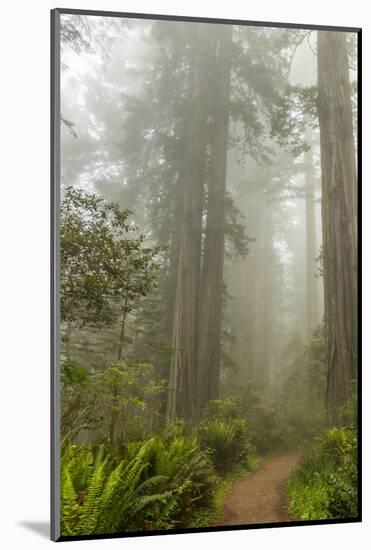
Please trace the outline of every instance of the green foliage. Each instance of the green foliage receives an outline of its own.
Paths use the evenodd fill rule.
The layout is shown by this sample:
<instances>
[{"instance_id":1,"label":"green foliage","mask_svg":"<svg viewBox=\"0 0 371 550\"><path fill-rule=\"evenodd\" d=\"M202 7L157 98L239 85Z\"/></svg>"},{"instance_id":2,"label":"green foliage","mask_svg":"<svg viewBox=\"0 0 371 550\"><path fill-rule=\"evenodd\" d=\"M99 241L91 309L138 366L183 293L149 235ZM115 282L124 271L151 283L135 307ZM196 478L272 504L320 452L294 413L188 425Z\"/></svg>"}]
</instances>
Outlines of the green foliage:
<instances>
[{"instance_id":1,"label":"green foliage","mask_svg":"<svg viewBox=\"0 0 371 550\"><path fill-rule=\"evenodd\" d=\"M310 148L305 142L303 135L307 126L316 127L317 123L317 109L318 93L317 86L294 86L287 84L285 91L281 96L279 101L272 106L271 115L271 133L272 137L276 138L280 146L291 152L294 156L298 156Z\"/></svg>"},{"instance_id":2,"label":"green foliage","mask_svg":"<svg viewBox=\"0 0 371 550\"><path fill-rule=\"evenodd\" d=\"M172 490L187 483L187 489L183 492L180 500L179 511L176 517L177 523L182 523L190 512L195 503L199 506L207 504L211 497L216 478L212 462L206 453L202 451L195 436L189 437L179 435L175 437L158 436L152 439L148 449L147 459L149 464L149 473L153 476L159 476L166 480L166 486Z\"/></svg>"},{"instance_id":3,"label":"green foliage","mask_svg":"<svg viewBox=\"0 0 371 550\"><path fill-rule=\"evenodd\" d=\"M323 403L325 402L325 390L327 381L326 370L326 359L327 349L325 337L325 325L323 321L314 331L311 339L305 350L305 354L308 361L308 380L310 397L319 400Z\"/></svg>"},{"instance_id":4,"label":"green foliage","mask_svg":"<svg viewBox=\"0 0 371 550\"><path fill-rule=\"evenodd\" d=\"M203 409L203 419L206 420L221 420L234 419L239 418L239 413L240 413L238 401L234 398L228 396L227 398L215 400L212 400L206 403Z\"/></svg>"},{"instance_id":5,"label":"green foliage","mask_svg":"<svg viewBox=\"0 0 371 550\"><path fill-rule=\"evenodd\" d=\"M113 467L107 454L104 458L102 449L98 452L96 458L92 461L92 451L70 448L70 455L65 456L62 465L62 533L66 535L115 532L123 530L136 530L144 528L146 517L149 508L161 508L165 520L168 515L168 511L174 507L182 487L176 492L165 492L160 494L155 491L158 480L147 478L142 481L147 465L145 461L147 448L143 446L132 460L124 467L124 461ZM83 456L79 460L83 462L83 470L85 479L80 479L76 473L75 463L76 459L73 453Z\"/></svg>"},{"instance_id":6,"label":"green foliage","mask_svg":"<svg viewBox=\"0 0 371 550\"><path fill-rule=\"evenodd\" d=\"M244 221L244 217L239 209L234 202L233 197L227 193L225 199L225 229L224 227L225 235L227 240L225 250L226 255L230 257L237 257L239 256L246 257L249 252L250 243L256 241L246 235L246 229L242 222Z\"/></svg>"},{"instance_id":7,"label":"green foliage","mask_svg":"<svg viewBox=\"0 0 371 550\"><path fill-rule=\"evenodd\" d=\"M196 503L206 504L211 497L215 476L210 460L200 449L196 441L178 438L168 441L158 438L152 438L143 443L130 444L124 459L118 462L101 447L94 451L85 447L68 446L62 455L61 478L62 534L69 535L111 533L121 531L151 530L170 528L185 521Z\"/></svg>"},{"instance_id":8,"label":"green foliage","mask_svg":"<svg viewBox=\"0 0 371 550\"><path fill-rule=\"evenodd\" d=\"M282 430L282 425L279 423L276 406L256 387L251 384L246 384L239 389L236 397L239 407L239 417L246 419L251 430L251 441L258 452L263 454L275 450L282 448L284 445L284 438Z\"/></svg>"},{"instance_id":9,"label":"green foliage","mask_svg":"<svg viewBox=\"0 0 371 550\"><path fill-rule=\"evenodd\" d=\"M164 392L164 383L156 377L153 366L147 363L141 362L130 363L118 362L108 366L102 370L90 372L75 361L63 361L61 371L62 393L62 434L64 443L75 441L77 435L83 430L89 430L91 434L91 441L97 444L104 441L111 451L113 446L119 447L126 444L130 440L143 440L154 427L156 421L159 417L158 408L159 396Z\"/></svg>"},{"instance_id":10,"label":"green foliage","mask_svg":"<svg viewBox=\"0 0 371 550\"><path fill-rule=\"evenodd\" d=\"M146 294L155 284L154 274L157 268L156 258L160 251L160 247L144 248L144 235L137 233L137 228L129 219L131 211L122 209L118 204L107 202L95 195L68 187L61 204L60 215L61 271L60 275L61 289L61 321L79 322L81 326L87 325L99 327L111 325L120 314L120 309L113 307L116 302L125 304L125 315L130 311L133 300Z\"/></svg>"},{"instance_id":11,"label":"green foliage","mask_svg":"<svg viewBox=\"0 0 371 550\"><path fill-rule=\"evenodd\" d=\"M352 429L356 430L358 427L358 414L357 383L354 379L351 384L352 384L352 394L350 400L346 403L342 409L341 414L343 421L344 425L346 425Z\"/></svg>"},{"instance_id":12,"label":"green foliage","mask_svg":"<svg viewBox=\"0 0 371 550\"><path fill-rule=\"evenodd\" d=\"M62 361L61 368L61 382L64 387L87 387L89 384L89 377L87 369L79 365L78 362L70 360Z\"/></svg>"},{"instance_id":13,"label":"green foliage","mask_svg":"<svg viewBox=\"0 0 371 550\"><path fill-rule=\"evenodd\" d=\"M209 420L217 420L229 422L231 420L243 420L248 426L248 437L249 443L260 455L275 451L303 445L303 441L311 441L325 426L324 390L325 386L324 365L320 360L323 352L323 336L319 329L319 333L307 351L311 358L307 365L303 353L297 356L294 362L288 366L281 378L281 386L271 396L267 396L260 388L249 383L241 386L233 391L233 397L212 401L206 404L203 411L203 418Z\"/></svg>"},{"instance_id":14,"label":"green foliage","mask_svg":"<svg viewBox=\"0 0 371 550\"><path fill-rule=\"evenodd\" d=\"M247 423L243 420L235 418L226 420L219 419L211 420L205 420L200 423L198 430L200 444L202 448L209 451L216 469L220 473L230 472L235 466L239 465L245 467L249 467L249 456L251 449L249 444Z\"/></svg>"},{"instance_id":15,"label":"green foliage","mask_svg":"<svg viewBox=\"0 0 371 550\"><path fill-rule=\"evenodd\" d=\"M350 428L335 428L328 429L319 439L313 451L302 462L290 478L288 487L291 512L298 518L303 520L341 518L353 518L357 516L358 497L357 492L358 485L357 462L357 434L355 430Z\"/></svg>"},{"instance_id":16,"label":"green foliage","mask_svg":"<svg viewBox=\"0 0 371 550\"><path fill-rule=\"evenodd\" d=\"M153 366L143 362L127 363L121 361L107 367L94 375L94 385L98 393L98 406L102 416L102 428L107 428L106 420L108 420L108 431L111 446L117 443L124 444L129 440L141 439L147 434L146 424L150 428L158 415L158 397L164 390L164 385L162 381L157 381Z\"/></svg>"},{"instance_id":17,"label":"green foliage","mask_svg":"<svg viewBox=\"0 0 371 550\"><path fill-rule=\"evenodd\" d=\"M62 408L61 421L62 446L71 441L84 429L89 429L96 425L96 421L94 413L96 402L96 394L92 382L92 378L89 374L88 370L75 361L67 360L61 362L61 404Z\"/></svg>"},{"instance_id":18,"label":"green foliage","mask_svg":"<svg viewBox=\"0 0 371 550\"><path fill-rule=\"evenodd\" d=\"M312 338L304 349L296 352L289 361L284 355L285 366L282 370L280 385L276 390L274 396L274 404L276 411L276 422L280 427L283 446L302 446L311 442L326 426L326 409L325 404L326 382L326 347L324 331L324 325L320 324L314 332Z\"/></svg>"},{"instance_id":19,"label":"green foliage","mask_svg":"<svg viewBox=\"0 0 371 550\"><path fill-rule=\"evenodd\" d=\"M254 449L260 453L264 453L283 447L283 439L282 430L278 423L277 416L277 411L262 395L252 384L246 384L234 392L234 396L223 399L211 401L206 404L203 413L203 417L210 420L215 419L228 422L231 420L243 420L249 428L247 435L251 453Z\"/></svg>"}]
</instances>

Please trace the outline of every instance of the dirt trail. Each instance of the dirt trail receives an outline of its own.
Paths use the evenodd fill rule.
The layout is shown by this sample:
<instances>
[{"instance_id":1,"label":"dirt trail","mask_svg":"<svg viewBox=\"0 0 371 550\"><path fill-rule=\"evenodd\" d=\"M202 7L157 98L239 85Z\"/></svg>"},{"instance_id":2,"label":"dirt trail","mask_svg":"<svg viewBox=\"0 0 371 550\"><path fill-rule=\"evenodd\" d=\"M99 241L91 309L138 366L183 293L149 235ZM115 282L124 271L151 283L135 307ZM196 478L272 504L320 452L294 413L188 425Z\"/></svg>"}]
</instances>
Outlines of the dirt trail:
<instances>
[{"instance_id":1,"label":"dirt trail","mask_svg":"<svg viewBox=\"0 0 371 550\"><path fill-rule=\"evenodd\" d=\"M301 453L297 451L281 454L263 459L258 466L257 470L233 484L227 496L220 516L216 524L220 526L235 525L243 525L260 523L283 522L292 520L288 512L287 481L289 475L300 459Z\"/></svg>"}]
</instances>

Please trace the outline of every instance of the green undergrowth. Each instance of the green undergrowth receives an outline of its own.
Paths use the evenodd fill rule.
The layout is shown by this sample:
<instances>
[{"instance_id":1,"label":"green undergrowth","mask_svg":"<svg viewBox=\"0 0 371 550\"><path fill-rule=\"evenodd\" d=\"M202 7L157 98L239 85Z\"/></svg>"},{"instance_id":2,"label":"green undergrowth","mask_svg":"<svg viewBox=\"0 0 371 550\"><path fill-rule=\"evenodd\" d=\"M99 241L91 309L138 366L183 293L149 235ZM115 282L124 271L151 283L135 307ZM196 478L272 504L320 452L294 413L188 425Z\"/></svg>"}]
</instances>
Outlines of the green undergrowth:
<instances>
[{"instance_id":1,"label":"green undergrowth","mask_svg":"<svg viewBox=\"0 0 371 550\"><path fill-rule=\"evenodd\" d=\"M326 431L318 439L313 449L303 460L295 471L290 476L288 486L290 512L297 518L301 520L313 520L343 518L356 518L358 513L358 496L357 492L358 486L357 463L357 431L353 428L340 428L334 427Z\"/></svg>"},{"instance_id":2,"label":"green undergrowth","mask_svg":"<svg viewBox=\"0 0 371 550\"><path fill-rule=\"evenodd\" d=\"M256 465L256 457L245 439L245 433L238 422L224 424L220 422L216 425L210 425L210 435L206 437L207 423L203 423L202 434L194 430L189 433L178 426L175 430L170 430L141 442L131 442L117 454L107 451L104 445L93 447L81 445L66 445L63 451L61 463L61 504L62 534L66 536L169 529L208 526L214 524L220 512L224 497L231 483L244 475Z\"/></svg>"}]
</instances>

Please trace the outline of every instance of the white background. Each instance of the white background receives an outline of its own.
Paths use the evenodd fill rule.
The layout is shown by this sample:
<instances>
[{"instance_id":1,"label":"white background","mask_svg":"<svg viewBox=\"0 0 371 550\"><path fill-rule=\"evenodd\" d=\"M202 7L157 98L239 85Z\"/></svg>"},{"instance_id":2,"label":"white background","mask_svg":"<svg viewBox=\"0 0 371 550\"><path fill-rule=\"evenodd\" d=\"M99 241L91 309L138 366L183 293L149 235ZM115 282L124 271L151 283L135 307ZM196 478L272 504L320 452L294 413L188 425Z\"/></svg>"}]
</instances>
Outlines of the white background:
<instances>
[{"instance_id":1,"label":"white background","mask_svg":"<svg viewBox=\"0 0 371 550\"><path fill-rule=\"evenodd\" d=\"M364 216L363 298L364 304L364 426L364 492L369 493L371 468L369 434L370 397L369 370L370 348L369 324L371 265L368 250L368 237L370 233L370 170L368 161L370 156L370 17L367 13L368 1L283 0L233 1L188 0L156 1L82 0L57 4L48 0L9 0L1 6L0 38L1 42L0 127L1 147L0 182L1 293L0 310L1 314L0 437L0 547L7 549L36 549L55 544L48 540L49 496L49 169L49 9L56 7L64 7L231 18L268 21L338 25L363 27L364 75L363 108L364 130L363 204ZM201 548L207 545L218 547L293 549L331 548L342 549L370 547L365 540L371 539L369 495L365 493L364 524L290 528L98 541L72 542L69 547L116 548L124 546L130 550L180 548Z\"/></svg>"}]
</instances>

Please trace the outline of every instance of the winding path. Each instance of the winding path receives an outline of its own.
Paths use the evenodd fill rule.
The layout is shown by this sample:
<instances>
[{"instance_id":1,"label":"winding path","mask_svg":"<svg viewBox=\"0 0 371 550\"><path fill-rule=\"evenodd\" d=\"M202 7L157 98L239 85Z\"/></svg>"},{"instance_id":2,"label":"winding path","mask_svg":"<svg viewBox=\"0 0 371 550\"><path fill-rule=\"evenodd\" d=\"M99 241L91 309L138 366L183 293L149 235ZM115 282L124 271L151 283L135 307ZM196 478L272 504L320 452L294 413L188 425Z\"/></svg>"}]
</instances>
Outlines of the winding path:
<instances>
[{"instance_id":1,"label":"winding path","mask_svg":"<svg viewBox=\"0 0 371 550\"><path fill-rule=\"evenodd\" d=\"M239 480L233 484L226 498L219 518L215 525L222 526L243 525L265 523L287 522L293 520L288 513L287 481L290 473L295 467L301 456L301 451L294 451L266 458L261 461L256 471Z\"/></svg>"}]
</instances>

